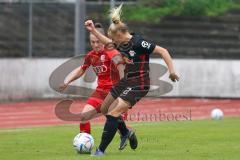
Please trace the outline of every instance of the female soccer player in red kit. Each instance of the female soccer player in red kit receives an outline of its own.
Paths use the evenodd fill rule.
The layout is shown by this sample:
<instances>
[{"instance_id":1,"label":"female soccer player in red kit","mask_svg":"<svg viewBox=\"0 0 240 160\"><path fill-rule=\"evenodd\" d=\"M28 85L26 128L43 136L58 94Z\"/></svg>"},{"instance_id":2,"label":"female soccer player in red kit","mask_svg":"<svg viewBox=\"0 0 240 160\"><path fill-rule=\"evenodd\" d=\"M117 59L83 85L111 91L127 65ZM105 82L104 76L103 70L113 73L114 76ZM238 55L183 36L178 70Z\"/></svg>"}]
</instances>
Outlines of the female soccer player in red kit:
<instances>
[{"instance_id":1,"label":"female soccer player in red kit","mask_svg":"<svg viewBox=\"0 0 240 160\"><path fill-rule=\"evenodd\" d=\"M175 73L171 57L167 50L157 45L146 40L141 36L137 34L131 34L128 29L127 25L121 21L120 17L122 6L121 4L119 7L112 10L110 15L112 22L108 30L108 35L111 39L105 36L96 30L91 20L85 21L86 28L93 34L101 40L105 44L114 42L117 46L117 48L122 55L126 61L125 71L124 77L112 88L102 104L101 109L102 113L106 115L107 119L105 123L104 130L102 134L101 142L95 153L92 155L97 156L103 156L107 147L111 142L117 130L118 126L118 120L121 114L127 111L131 108L143 97L148 93L150 87L149 66L149 60L150 54L157 54L161 56L167 65L170 73L169 78L174 82L180 79L176 73Z\"/></svg>"},{"instance_id":2,"label":"female soccer player in red kit","mask_svg":"<svg viewBox=\"0 0 240 160\"><path fill-rule=\"evenodd\" d=\"M59 87L60 91L63 91L70 83L79 78L83 75L88 67L92 66L94 71L98 78L96 91L88 98L87 103L84 107L81 113L86 113L82 120L80 124L80 132L84 132L89 133L91 132L90 122L88 120L98 116L102 115L100 109L102 103L105 98L114 84L116 84L124 75L124 62L119 52L115 48L110 49L100 42L98 38L92 34L90 34L90 43L93 50L89 52L85 57L83 65L75 69L65 81L64 84ZM122 137L127 137L129 131L126 127L125 123L123 120L124 118L119 121L119 126L118 128ZM104 31L100 24L95 24L96 29L102 34L104 34ZM127 116L124 113L123 116Z\"/></svg>"}]
</instances>

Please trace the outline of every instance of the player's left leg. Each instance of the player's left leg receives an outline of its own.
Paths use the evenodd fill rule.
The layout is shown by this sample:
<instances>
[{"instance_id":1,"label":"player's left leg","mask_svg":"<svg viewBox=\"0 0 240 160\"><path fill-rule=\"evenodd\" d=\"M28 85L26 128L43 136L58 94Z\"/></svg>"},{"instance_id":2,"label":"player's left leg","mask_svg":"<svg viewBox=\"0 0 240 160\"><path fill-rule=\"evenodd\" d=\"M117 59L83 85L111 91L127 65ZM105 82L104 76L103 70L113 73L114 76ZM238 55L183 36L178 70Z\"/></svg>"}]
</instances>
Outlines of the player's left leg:
<instances>
[{"instance_id":1,"label":"player's left leg","mask_svg":"<svg viewBox=\"0 0 240 160\"><path fill-rule=\"evenodd\" d=\"M120 98L117 98L110 106L110 108L113 108L106 116L107 119L105 124L101 140L101 142L95 154L94 155L96 156L103 155L103 154L105 150L112 140L116 133L118 128L118 124L119 118L121 115L123 113L127 111L129 106L129 103L125 101Z\"/></svg>"},{"instance_id":2,"label":"player's left leg","mask_svg":"<svg viewBox=\"0 0 240 160\"><path fill-rule=\"evenodd\" d=\"M129 130L126 125L124 119L125 118L126 120L126 117L124 117L121 115L120 117L119 115L118 124L118 129L120 134L121 140L120 144L119 149L122 150L126 147L127 143L127 139L128 139L130 134L133 135L133 130ZM103 102L101 107L101 111L104 115L105 114L110 111L114 109L114 107L116 107L118 101L113 97L111 91L106 97ZM124 112L125 116L127 112ZM113 107L110 107L111 106Z\"/></svg>"},{"instance_id":3,"label":"player's left leg","mask_svg":"<svg viewBox=\"0 0 240 160\"><path fill-rule=\"evenodd\" d=\"M133 129L126 126L126 122L125 124L124 119L126 119L127 118L123 116L127 116L127 110L125 113L123 110L123 113L121 113L118 120L118 128L120 132L121 139L119 147L119 150L123 150L127 145L127 140L129 140L131 149L136 149L138 145L138 141L135 133ZM109 113L107 114L111 114L116 106L114 103L109 109ZM135 101L131 101L132 104L129 103L131 102L126 101L124 102L128 103L128 107L126 108L129 108L136 103ZM120 111L118 112L120 113Z\"/></svg>"}]
</instances>

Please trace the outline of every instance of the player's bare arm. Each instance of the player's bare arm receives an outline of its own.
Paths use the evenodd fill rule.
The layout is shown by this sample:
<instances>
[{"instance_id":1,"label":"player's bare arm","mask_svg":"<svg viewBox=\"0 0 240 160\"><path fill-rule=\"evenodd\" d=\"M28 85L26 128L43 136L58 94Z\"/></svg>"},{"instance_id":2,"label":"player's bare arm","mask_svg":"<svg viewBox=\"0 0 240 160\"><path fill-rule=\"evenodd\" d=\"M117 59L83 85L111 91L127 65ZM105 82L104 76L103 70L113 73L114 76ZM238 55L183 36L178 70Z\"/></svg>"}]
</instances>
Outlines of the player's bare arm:
<instances>
[{"instance_id":1,"label":"player's bare arm","mask_svg":"<svg viewBox=\"0 0 240 160\"><path fill-rule=\"evenodd\" d=\"M163 59L167 65L169 70L169 78L174 82L178 81L179 79L178 75L175 72L174 67L172 61L172 59L167 49L164 48L157 45L156 46L153 52L156 54L159 54Z\"/></svg>"},{"instance_id":2,"label":"player's bare arm","mask_svg":"<svg viewBox=\"0 0 240 160\"><path fill-rule=\"evenodd\" d=\"M59 91L61 92L66 89L66 88L69 84L82 76L85 72L85 70L83 70L81 66L72 71L72 73L70 73L70 74L66 79L63 84L62 83L59 87Z\"/></svg>"},{"instance_id":3,"label":"player's bare arm","mask_svg":"<svg viewBox=\"0 0 240 160\"><path fill-rule=\"evenodd\" d=\"M121 55L118 55L114 56L112 60L115 65L116 65L119 72L119 76L121 80L124 76L125 65L123 63L123 59Z\"/></svg>"}]
</instances>

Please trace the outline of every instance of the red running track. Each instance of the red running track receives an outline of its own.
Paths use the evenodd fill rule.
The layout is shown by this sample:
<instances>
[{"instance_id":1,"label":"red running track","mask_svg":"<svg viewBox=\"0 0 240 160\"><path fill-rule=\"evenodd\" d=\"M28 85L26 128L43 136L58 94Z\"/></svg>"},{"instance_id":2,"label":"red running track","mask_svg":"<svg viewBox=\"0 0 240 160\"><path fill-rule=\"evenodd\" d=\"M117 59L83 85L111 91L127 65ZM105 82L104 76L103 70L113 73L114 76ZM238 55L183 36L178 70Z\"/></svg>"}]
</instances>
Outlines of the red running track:
<instances>
[{"instance_id":1,"label":"red running track","mask_svg":"<svg viewBox=\"0 0 240 160\"><path fill-rule=\"evenodd\" d=\"M128 117L128 121L140 122L147 121L181 121L201 119L206 119L210 118L210 113L213 108L219 108L223 110L225 116L230 117L240 116L240 99L206 99L186 98L182 99L178 98L145 98L135 105L133 109L129 113ZM0 104L0 128L17 128L39 126L46 126L68 124L78 124L78 122L67 121L63 121L57 118L54 111L56 103L60 101L56 100L49 100L47 101L40 101L24 102L4 104ZM71 110L74 113L79 113L86 102L83 100L78 100L73 103ZM103 117L96 118L91 121L94 123L103 123L106 119L102 116Z\"/></svg>"}]
</instances>

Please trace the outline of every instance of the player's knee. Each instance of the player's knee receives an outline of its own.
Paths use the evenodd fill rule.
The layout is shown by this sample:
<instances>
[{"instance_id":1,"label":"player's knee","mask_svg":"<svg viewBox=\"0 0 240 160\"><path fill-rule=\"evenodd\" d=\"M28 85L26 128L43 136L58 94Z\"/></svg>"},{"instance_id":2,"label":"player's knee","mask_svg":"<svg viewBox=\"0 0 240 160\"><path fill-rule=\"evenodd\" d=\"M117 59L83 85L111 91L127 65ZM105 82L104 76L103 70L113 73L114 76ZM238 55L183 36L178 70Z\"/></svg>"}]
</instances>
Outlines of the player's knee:
<instances>
[{"instance_id":1,"label":"player's knee","mask_svg":"<svg viewBox=\"0 0 240 160\"><path fill-rule=\"evenodd\" d=\"M120 117L123 112L124 111L120 109L118 110L114 110L108 113L108 115L110 115L114 117Z\"/></svg>"},{"instance_id":2,"label":"player's knee","mask_svg":"<svg viewBox=\"0 0 240 160\"><path fill-rule=\"evenodd\" d=\"M103 115L106 115L108 111L105 107L101 107L100 110Z\"/></svg>"},{"instance_id":3,"label":"player's knee","mask_svg":"<svg viewBox=\"0 0 240 160\"><path fill-rule=\"evenodd\" d=\"M97 112L95 108L91 106L87 106L87 108L86 106L80 114L79 117L79 121L83 122L84 121L88 121L94 117L97 113Z\"/></svg>"},{"instance_id":4,"label":"player's knee","mask_svg":"<svg viewBox=\"0 0 240 160\"><path fill-rule=\"evenodd\" d=\"M90 119L92 118L90 117L88 112L81 112L79 116L79 120L81 123L86 122Z\"/></svg>"},{"instance_id":5,"label":"player's knee","mask_svg":"<svg viewBox=\"0 0 240 160\"><path fill-rule=\"evenodd\" d=\"M116 112L111 112L107 114L110 115L114 117L120 117L121 114Z\"/></svg>"},{"instance_id":6,"label":"player's knee","mask_svg":"<svg viewBox=\"0 0 240 160\"><path fill-rule=\"evenodd\" d=\"M82 124L83 123L86 122L86 121L85 117L81 114L80 113L79 120Z\"/></svg>"}]
</instances>

